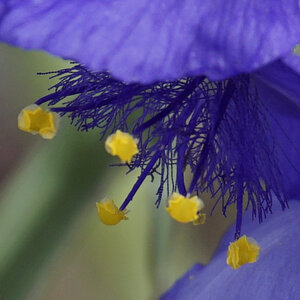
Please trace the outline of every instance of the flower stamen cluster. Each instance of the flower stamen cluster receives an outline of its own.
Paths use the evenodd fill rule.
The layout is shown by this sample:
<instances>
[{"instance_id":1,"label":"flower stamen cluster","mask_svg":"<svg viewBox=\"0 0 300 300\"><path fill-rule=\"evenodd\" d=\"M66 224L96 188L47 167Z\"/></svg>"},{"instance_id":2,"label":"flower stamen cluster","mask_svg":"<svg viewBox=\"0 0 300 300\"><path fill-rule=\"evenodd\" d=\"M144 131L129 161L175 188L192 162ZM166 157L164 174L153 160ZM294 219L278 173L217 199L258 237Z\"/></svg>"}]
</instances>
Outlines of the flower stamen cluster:
<instances>
[{"instance_id":1,"label":"flower stamen cluster","mask_svg":"<svg viewBox=\"0 0 300 300\"><path fill-rule=\"evenodd\" d=\"M109 153L119 156L122 162L129 167L129 171L139 168L141 172L139 177L115 215L123 213L146 178L155 176L159 177L156 206L160 204L164 190L171 196L167 210L173 218L181 222L192 222L199 225L205 221L205 214L199 212L203 205L199 197L201 193L208 192L215 201L212 212L219 203L225 217L228 206L236 205L236 222L235 239L238 240L241 234L243 212L251 206L253 218L257 217L260 223L272 209L272 204L276 199L284 209L287 205L282 186L281 172L277 163L277 143L268 124L271 117L257 90L255 83L249 75L240 75L230 79L214 82L203 76L183 78L179 80L160 82L145 85L134 83L128 84L112 78L108 72L92 72L80 65L76 64L70 68L49 73L60 81L52 87L53 92L37 101L36 105L47 104L52 112L62 116L67 115L78 129L82 131L98 128L101 139L108 134L105 146ZM186 185L184 174L187 167L192 171L192 180Z\"/></svg>"}]
</instances>

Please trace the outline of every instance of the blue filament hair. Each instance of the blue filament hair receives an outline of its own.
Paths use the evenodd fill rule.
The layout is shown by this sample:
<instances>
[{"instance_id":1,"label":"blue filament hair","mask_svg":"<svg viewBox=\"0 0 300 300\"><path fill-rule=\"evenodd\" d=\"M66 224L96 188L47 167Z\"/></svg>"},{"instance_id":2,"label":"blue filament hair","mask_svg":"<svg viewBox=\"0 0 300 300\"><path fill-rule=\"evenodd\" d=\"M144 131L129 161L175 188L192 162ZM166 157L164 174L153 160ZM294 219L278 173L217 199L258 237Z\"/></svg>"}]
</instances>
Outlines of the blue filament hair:
<instances>
[{"instance_id":1,"label":"blue filament hair","mask_svg":"<svg viewBox=\"0 0 300 300\"><path fill-rule=\"evenodd\" d=\"M52 77L59 78L59 82L52 87L53 92L37 101L36 104L47 103L51 110L69 117L78 130L85 131L96 128L100 131L100 139L118 129L131 133L139 139L140 154L136 155L128 166L130 171L137 168L141 168L141 174L120 209L124 210L146 177L156 174L160 177L156 205L160 205L163 189L167 189L167 195L177 190L180 194L209 192L215 201L212 213L219 202L226 217L227 206L236 205L236 229L235 238L240 237L243 211L251 205L253 218L257 217L260 223L271 211L273 200L279 201L283 209L287 206L281 182L281 173L276 160L277 143L268 125L268 109L263 104L249 75L241 75L224 81L212 82L204 77L189 77L174 81L161 82L145 85L124 83L112 78L108 72L92 72L80 65L76 64L70 68L51 73ZM193 176L189 185L185 185L184 174L187 165L191 168Z\"/></svg>"}]
</instances>

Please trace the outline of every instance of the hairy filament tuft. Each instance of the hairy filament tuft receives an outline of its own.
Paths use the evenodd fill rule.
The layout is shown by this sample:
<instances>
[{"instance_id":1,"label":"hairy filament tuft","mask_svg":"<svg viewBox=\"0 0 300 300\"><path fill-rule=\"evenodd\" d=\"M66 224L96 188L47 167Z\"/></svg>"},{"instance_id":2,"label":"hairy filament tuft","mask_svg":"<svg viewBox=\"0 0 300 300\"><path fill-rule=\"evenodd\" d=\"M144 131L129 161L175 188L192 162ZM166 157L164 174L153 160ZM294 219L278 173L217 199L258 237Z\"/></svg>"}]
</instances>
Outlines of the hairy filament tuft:
<instances>
[{"instance_id":1,"label":"hairy filament tuft","mask_svg":"<svg viewBox=\"0 0 300 300\"><path fill-rule=\"evenodd\" d=\"M146 177L160 176L156 205L160 203L164 189L169 195L177 191L182 195L209 192L216 203L213 209L219 204L225 217L228 206L235 205L237 218L235 238L240 238L243 211L251 206L253 218L257 217L260 223L271 210L273 201L279 201L284 209L287 205L282 190L281 173L277 163L277 143L268 124L268 110L263 103L250 76L244 75L218 82L212 82L204 77L188 77L174 81L161 82L145 85L124 83L112 78L108 72L92 72L80 65L76 64L70 68L51 73L53 78L58 78L59 82L52 87L52 93L38 100L35 104L47 103L52 111L69 117L78 130L85 131L96 128L99 130L101 139L108 134L112 134L118 130L125 132L132 133L138 142L139 152L128 161L129 170L140 169L142 173L120 209L124 210ZM189 166L193 175L190 184L186 185L183 173Z\"/></svg>"}]
</instances>

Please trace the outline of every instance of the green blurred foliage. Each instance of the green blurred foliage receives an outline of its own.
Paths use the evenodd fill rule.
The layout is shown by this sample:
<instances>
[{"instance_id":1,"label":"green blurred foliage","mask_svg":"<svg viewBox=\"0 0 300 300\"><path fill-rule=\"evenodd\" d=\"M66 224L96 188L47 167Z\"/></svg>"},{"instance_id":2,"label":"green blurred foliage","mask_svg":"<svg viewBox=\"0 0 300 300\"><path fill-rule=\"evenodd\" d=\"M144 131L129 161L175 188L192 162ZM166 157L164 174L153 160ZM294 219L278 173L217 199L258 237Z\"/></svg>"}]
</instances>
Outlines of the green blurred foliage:
<instances>
[{"instance_id":1,"label":"green blurred foliage","mask_svg":"<svg viewBox=\"0 0 300 300\"><path fill-rule=\"evenodd\" d=\"M0 255L3 259L0 264L0 281L2 285L1 294L8 299L19 299L30 286L49 255L79 211L85 204L99 179L99 175L104 165L102 151L96 147L94 141L89 137L66 131L50 144L46 141L30 154L31 158L27 160L10 184L2 198L0 210L0 240L5 242L5 247L1 248ZM15 278L23 278L19 281L18 289L15 289L16 283Z\"/></svg>"}]
</instances>

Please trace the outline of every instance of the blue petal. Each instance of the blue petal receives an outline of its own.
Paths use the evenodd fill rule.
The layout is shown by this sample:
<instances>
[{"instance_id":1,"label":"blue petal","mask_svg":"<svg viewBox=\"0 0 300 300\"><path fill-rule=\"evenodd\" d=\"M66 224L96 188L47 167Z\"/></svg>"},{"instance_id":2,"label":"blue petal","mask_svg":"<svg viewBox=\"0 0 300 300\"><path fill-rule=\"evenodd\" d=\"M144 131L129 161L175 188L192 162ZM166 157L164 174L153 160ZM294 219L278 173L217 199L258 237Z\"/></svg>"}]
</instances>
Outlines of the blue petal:
<instances>
[{"instance_id":1,"label":"blue petal","mask_svg":"<svg viewBox=\"0 0 300 300\"><path fill-rule=\"evenodd\" d=\"M81 0L47 0L42 1L30 0L7 0L0 3L0 40L27 49L41 49L62 57L76 60L87 65L94 70L110 70L115 77L128 81L150 82L158 80L181 78L186 75L195 75L204 74L214 81L232 76L240 72L247 73L289 52L292 47L300 41L300 14L298 0L257 0L163 0L113 0L109 1Z\"/></svg>"},{"instance_id":2,"label":"blue petal","mask_svg":"<svg viewBox=\"0 0 300 300\"><path fill-rule=\"evenodd\" d=\"M279 208L261 226L255 226L252 222L250 217L245 223L245 227L248 236L255 238L261 246L260 258L256 263L243 266L238 270L231 269L226 263L226 249L220 252L207 267L203 268L197 265L190 270L180 279L173 286L160 300L198 300L202 299L211 300L227 299L234 300L247 300L260 299L269 300L298 299L300 292L299 278L300 270L300 261L299 257L300 241L299 229L300 225L300 205L299 201L292 201L290 209L282 213ZM229 236L233 236L231 231Z\"/></svg>"},{"instance_id":3,"label":"blue petal","mask_svg":"<svg viewBox=\"0 0 300 300\"><path fill-rule=\"evenodd\" d=\"M262 98L265 102L271 116L269 121L272 127L273 134L279 144L278 151L278 157L280 166L283 176L283 180L286 192L288 198L296 198L300 197L300 109L300 75L288 66L282 62L278 61L261 69L253 75L260 94Z\"/></svg>"},{"instance_id":4,"label":"blue petal","mask_svg":"<svg viewBox=\"0 0 300 300\"><path fill-rule=\"evenodd\" d=\"M257 71L254 75L255 78L260 80L267 86L277 92L281 98L281 100L277 99L272 100L268 100L270 105L274 105L278 111L282 112L282 108L285 111L290 110L290 112L295 109L295 113L299 118L300 106L300 74L295 71L300 65L300 63L297 67L296 63L293 69L282 61L279 60L262 68Z\"/></svg>"}]
</instances>

